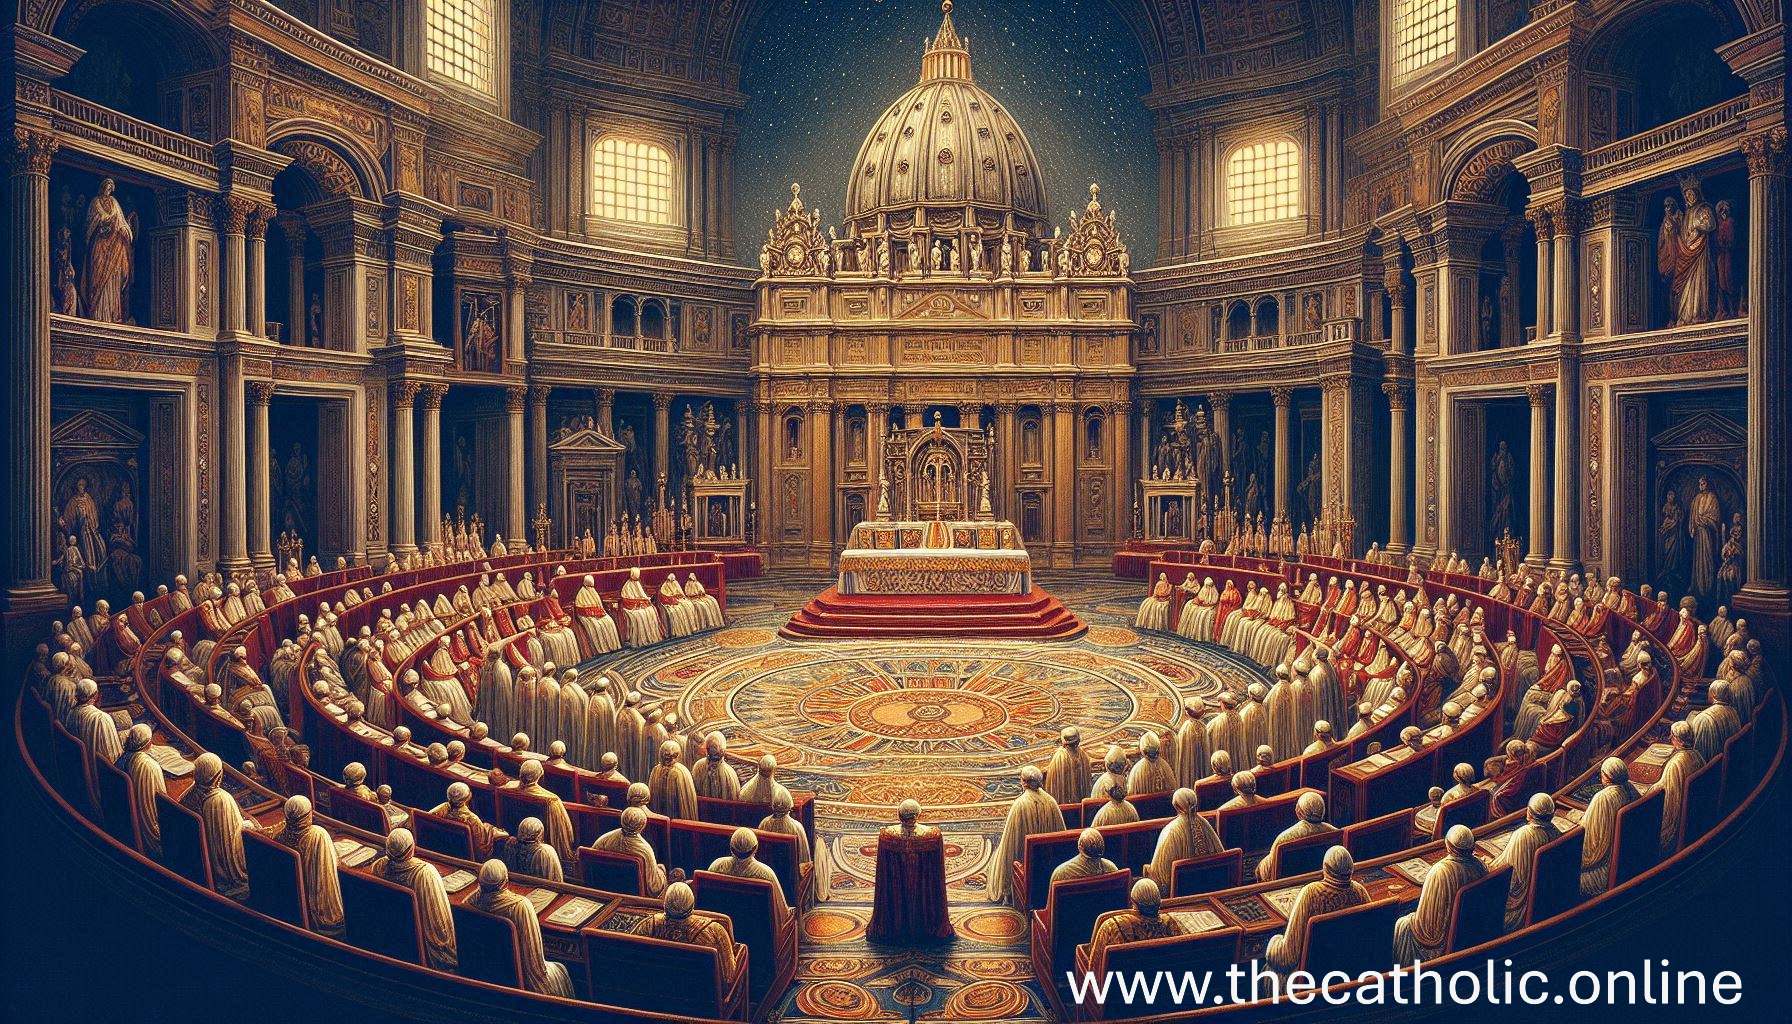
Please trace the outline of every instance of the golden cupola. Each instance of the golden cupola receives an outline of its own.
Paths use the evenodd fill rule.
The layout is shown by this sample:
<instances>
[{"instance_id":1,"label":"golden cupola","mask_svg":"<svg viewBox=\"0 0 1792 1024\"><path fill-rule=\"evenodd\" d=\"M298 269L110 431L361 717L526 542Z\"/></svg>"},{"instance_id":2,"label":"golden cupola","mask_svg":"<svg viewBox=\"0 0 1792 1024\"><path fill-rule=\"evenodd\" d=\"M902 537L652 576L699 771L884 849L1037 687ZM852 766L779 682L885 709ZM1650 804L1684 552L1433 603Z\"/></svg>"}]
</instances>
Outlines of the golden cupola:
<instances>
[{"instance_id":1,"label":"golden cupola","mask_svg":"<svg viewBox=\"0 0 1792 1024\"><path fill-rule=\"evenodd\" d=\"M1047 220L1046 188L1034 150L1008 109L973 81L968 41L958 35L950 15L952 0L944 0L941 28L924 50L919 83L888 107L865 138L848 180L845 218L849 231L860 236L929 228L1015 233L1036 238L1043 236Z\"/></svg>"}]
</instances>

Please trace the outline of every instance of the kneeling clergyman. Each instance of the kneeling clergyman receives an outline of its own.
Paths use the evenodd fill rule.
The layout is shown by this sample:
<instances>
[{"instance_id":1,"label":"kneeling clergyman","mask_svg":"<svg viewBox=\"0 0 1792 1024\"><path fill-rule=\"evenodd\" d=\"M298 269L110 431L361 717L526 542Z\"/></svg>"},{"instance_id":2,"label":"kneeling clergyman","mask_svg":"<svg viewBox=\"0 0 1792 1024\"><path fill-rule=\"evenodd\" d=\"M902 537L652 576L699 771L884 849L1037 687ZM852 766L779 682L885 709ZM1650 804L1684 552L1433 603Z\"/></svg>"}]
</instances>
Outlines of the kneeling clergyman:
<instances>
[{"instance_id":1,"label":"kneeling clergyman","mask_svg":"<svg viewBox=\"0 0 1792 1024\"><path fill-rule=\"evenodd\" d=\"M921 811L918 802L909 798L898 807L898 823L879 832L875 873L873 913L867 932L868 941L887 943L943 941L957 937L948 915L944 842L940 829L918 822Z\"/></svg>"}]
</instances>

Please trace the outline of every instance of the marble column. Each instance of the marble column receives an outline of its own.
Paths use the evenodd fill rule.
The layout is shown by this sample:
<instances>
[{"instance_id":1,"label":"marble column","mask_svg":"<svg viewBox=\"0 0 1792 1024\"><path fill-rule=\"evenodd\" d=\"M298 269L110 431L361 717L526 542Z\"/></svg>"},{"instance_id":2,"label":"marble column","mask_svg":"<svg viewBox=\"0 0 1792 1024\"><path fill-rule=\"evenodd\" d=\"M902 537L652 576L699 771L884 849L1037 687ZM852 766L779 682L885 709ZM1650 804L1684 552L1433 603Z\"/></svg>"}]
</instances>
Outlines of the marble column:
<instances>
[{"instance_id":1,"label":"marble column","mask_svg":"<svg viewBox=\"0 0 1792 1024\"><path fill-rule=\"evenodd\" d=\"M1291 417L1292 389L1287 387L1272 387L1270 392L1274 409L1274 447L1273 454L1274 466L1273 483L1275 516L1289 517L1292 525L1290 506L1290 480L1292 460Z\"/></svg>"},{"instance_id":2,"label":"marble column","mask_svg":"<svg viewBox=\"0 0 1792 1024\"><path fill-rule=\"evenodd\" d=\"M835 528L834 515L836 505L833 466L834 436L832 403L817 400L808 406L809 463L811 468L810 527L809 537L810 565L820 567L831 566L833 561Z\"/></svg>"},{"instance_id":3,"label":"marble column","mask_svg":"<svg viewBox=\"0 0 1792 1024\"><path fill-rule=\"evenodd\" d=\"M1566 351L1561 359L1555 392L1553 447L1554 451L1552 502L1554 525L1550 566L1568 574L1579 570L1579 479L1581 464L1578 455L1578 415L1579 374L1577 358ZM1566 329L1571 332L1578 331L1578 321L1571 321Z\"/></svg>"},{"instance_id":4,"label":"marble column","mask_svg":"<svg viewBox=\"0 0 1792 1024\"><path fill-rule=\"evenodd\" d=\"M1126 426L1130 424L1133 402L1118 402L1111 405L1108 419L1109 433L1108 441L1114 453L1113 481L1110 489L1111 529L1116 548L1130 536L1132 521L1131 496L1133 489L1133 447L1126 433Z\"/></svg>"},{"instance_id":5,"label":"marble column","mask_svg":"<svg viewBox=\"0 0 1792 1024\"><path fill-rule=\"evenodd\" d=\"M1004 401L996 404L997 432L996 486L992 491L992 500L999 519L1018 520L1017 511L1012 507L1019 477L1018 445L1018 402Z\"/></svg>"},{"instance_id":6,"label":"marble column","mask_svg":"<svg viewBox=\"0 0 1792 1024\"><path fill-rule=\"evenodd\" d=\"M528 456L525 444L525 414L527 410L528 388L514 385L505 390L507 421L507 486L504 502L505 511L504 534L508 539L507 544L514 544L526 537L527 509L525 478Z\"/></svg>"},{"instance_id":7,"label":"marble column","mask_svg":"<svg viewBox=\"0 0 1792 1024\"><path fill-rule=\"evenodd\" d=\"M1534 384L1527 387L1530 414L1529 435L1529 528L1526 540L1529 550L1526 561L1540 565L1547 559L1547 516L1549 480L1547 435L1548 389L1545 385Z\"/></svg>"},{"instance_id":8,"label":"marble column","mask_svg":"<svg viewBox=\"0 0 1792 1024\"><path fill-rule=\"evenodd\" d=\"M266 230L268 222L277 212L274 207L264 204L257 204L250 214L245 229L247 247L246 290L246 331L258 339L266 338Z\"/></svg>"},{"instance_id":9,"label":"marble column","mask_svg":"<svg viewBox=\"0 0 1792 1024\"><path fill-rule=\"evenodd\" d=\"M749 442L752 419L749 409L752 401L747 397L737 398L734 404L735 422L735 453L730 465L731 471L736 475L743 475L747 472L746 461L751 448ZM875 467L880 461L882 455L881 440L881 432L872 434L877 443L870 451L869 457Z\"/></svg>"},{"instance_id":10,"label":"marble column","mask_svg":"<svg viewBox=\"0 0 1792 1024\"><path fill-rule=\"evenodd\" d=\"M615 390L608 388L599 388L594 391L595 409L595 420L598 431L606 436L614 438L615 434L613 410L615 397Z\"/></svg>"},{"instance_id":11,"label":"marble column","mask_svg":"<svg viewBox=\"0 0 1792 1024\"><path fill-rule=\"evenodd\" d=\"M404 555L416 550L416 459L414 446L415 430L414 406L421 386L413 381L398 380L391 383L390 398L393 419L389 457L391 506L389 515L391 548L395 554Z\"/></svg>"},{"instance_id":12,"label":"marble column","mask_svg":"<svg viewBox=\"0 0 1792 1024\"><path fill-rule=\"evenodd\" d=\"M424 384L419 394L422 410L420 524L421 545L429 547L441 540L441 526L443 513L441 483L441 405L448 391L447 384Z\"/></svg>"},{"instance_id":13,"label":"marble column","mask_svg":"<svg viewBox=\"0 0 1792 1024\"><path fill-rule=\"evenodd\" d=\"M6 483L11 511L8 516L6 602L8 612L44 610L62 603L51 581L50 399L51 395L50 319L52 309L48 196L48 175L57 143L52 135L16 125L10 163L8 324Z\"/></svg>"},{"instance_id":14,"label":"marble column","mask_svg":"<svg viewBox=\"0 0 1792 1024\"><path fill-rule=\"evenodd\" d=\"M248 504L248 547L250 562L257 569L272 569L276 565L271 543L269 407L276 386L270 382L255 381L248 384L249 412L247 450L249 469Z\"/></svg>"},{"instance_id":15,"label":"marble column","mask_svg":"<svg viewBox=\"0 0 1792 1024\"><path fill-rule=\"evenodd\" d=\"M1408 415L1411 396L1407 383L1402 381L1386 381L1381 387L1388 400L1390 420L1389 534L1386 549L1391 554L1403 554L1410 546L1409 523L1412 501L1409 491L1409 436Z\"/></svg>"},{"instance_id":16,"label":"marble column","mask_svg":"<svg viewBox=\"0 0 1792 1024\"><path fill-rule=\"evenodd\" d=\"M669 475L671 442L669 408L675 396L666 392L653 392L652 397L654 416L654 473L658 479L670 481ZM657 481L643 481L647 487L654 488L657 495ZM668 496L669 503L675 499Z\"/></svg>"},{"instance_id":17,"label":"marble column","mask_svg":"<svg viewBox=\"0 0 1792 1024\"><path fill-rule=\"evenodd\" d=\"M1521 284L1518 280L1521 270L1521 259L1520 248L1523 242L1522 222L1514 218L1502 231L1502 241L1506 268L1500 295L1500 334L1499 343L1501 347L1512 347L1523 343L1520 298Z\"/></svg>"},{"instance_id":18,"label":"marble column","mask_svg":"<svg viewBox=\"0 0 1792 1024\"><path fill-rule=\"evenodd\" d=\"M1536 336L1539 341L1550 334L1554 321L1552 306L1553 259L1554 219L1552 212L1546 208L1534 208L1526 212L1535 232L1537 249L1536 290L1537 315L1535 321Z\"/></svg>"},{"instance_id":19,"label":"marble column","mask_svg":"<svg viewBox=\"0 0 1792 1024\"><path fill-rule=\"evenodd\" d=\"M1051 488L1053 507L1053 565L1060 568L1073 564L1076 536L1075 509L1075 494L1076 408L1071 402L1058 402L1052 405L1053 425L1052 433L1053 469Z\"/></svg>"},{"instance_id":20,"label":"marble column","mask_svg":"<svg viewBox=\"0 0 1792 1024\"><path fill-rule=\"evenodd\" d=\"M869 450L868 455L868 479L871 497L868 513L875 517L880 488L884 470L884 448L889 422L889 405L882 403L873 402L866 405Z\"/></svg>"},{"instance_id":21,"label":"marble column","mask_svg":"<svg viewBox=\"0 0 1792 1024\"><path fill-rule=\"evenodd\" d=\"M295 346L322 345L322 339L308 337L309 317L305 273L306 268L304 252L307 227L304 218L298 213L280 215L279 220L286 240L288 268L288 319L285 341Z\"/></svg>"},{"instance_id":22,"label":"marble column","mask_svg":"<svg viewBox=\"0 0 1792 1024\"><path fill-rule=\"evenodd\" d=\"M548 498L548 440L547 409L550 387L536 385L528 389L529 415L529 498L524 517L530 521L544 511Z\"/></svg>"},{"instance_id":23,"label":"marble column","mask_svg":"<svg viewBox=\"0 0 1792 1024\"><path fill-rule=\"evenodd\" d=\"M222 382L219 404L221 483L218 505L221 522L219 569L233 573L248 567L247 534L248 506L246 472L247 431L245 422L247 411L246 389L241 354L226 355L222 362Z\"/></svg>"},{"instance_id":24,"label":"marble column","mask_svg":"<svg viewBox=\"0 0 1792 1024\"><path fill-rule=\"evenodd\" d=\"M1789 231L1787 132L1782 125L1744 139L1743 148L1749 175L1747 423L1749 428L1745 529L1746 581L1734 604L1769 627L1767 646L1778 644L1781 657L1786 653L1788 612L1792 610L1792 561L1786 524L1792 521L1792 463L1786 453L1787 436L1792 435L1792 403L1787 402L1792 365L1788 350L1792 342L1792 290L1788 283L1788 254L1792 252L1792 236Z\"/></svg>"},{"instance_id":25,"label":"marble column","mask_svg":"<svg viewBox=\"0 0 1792 1024\"><path fill-rule=\"evenodd\" d=\"M1213 414L1212 426L1217 435L1219 446L1219 470L1223 497L1228 488L1236 489L1241 496L1245 481L1234 480L1227 483L1233 462L1232 443L1232 432L1230 428L1230 407L1231 395L1226 393L1208 394L1208 402ZM1223 498L1213 501L1216 510L1225 504Z\"/></svg>"},{"instance_id":26,"label":"marble column","mask_svg":"<svg viewBox=\"0 0 1792 1024\"><path fill-rule=\"evenodd\" d=\"M240 195L230 194L219 198L216 216L221 239L221 263L220 288L222 295L220 306L220 333L226 337L245 333L247 322L247 248L246 235L249 218L258 206L255 202Z\"/></svg>"},{"instance_id":27,"label":"marble column","mask_svg":"<svg viewBox=\"0 0 1792 1024\"><path fill-rule=\"evenodd\" d=\"M1578 339L1580 334L1579 305L1579 274L1580 204L1578 200L1567 199L1557 204L1555 211L1555 237L1553 243L1552 334L1559 338Z\"/></svg>"},{"instance_id":28,"label":"marble column","mask_svg":"<svg viewBox=\"0 0 1792 1024\"><path fill-rule=\"evenodd\" d=\"M1403 354L1412 353L1412 343L1406 313L1409 291L1398 264L1385 271L1383 283L1390 302L1389 331L1392 352Z\"/></svg>"}]
</instances>

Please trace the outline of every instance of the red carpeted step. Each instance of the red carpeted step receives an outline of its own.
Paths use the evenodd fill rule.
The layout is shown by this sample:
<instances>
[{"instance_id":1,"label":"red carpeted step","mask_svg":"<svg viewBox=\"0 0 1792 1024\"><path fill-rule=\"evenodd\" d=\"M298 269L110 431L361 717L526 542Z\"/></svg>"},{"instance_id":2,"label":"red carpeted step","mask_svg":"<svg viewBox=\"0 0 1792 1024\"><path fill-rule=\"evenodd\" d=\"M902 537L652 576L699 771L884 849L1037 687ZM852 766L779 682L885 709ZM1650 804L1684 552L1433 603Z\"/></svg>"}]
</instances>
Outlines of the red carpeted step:
<instances>
[{"instance_id":1,"label":"red carpeted step","mask_svg":"<svg viewBox=\"0 0 1792 1024\"><path fill-rule=\"evenodd\" d=\"M832 586L807 603L780 632L787 638L823 639L953 637L976 638L1068 639L1082 634L1087 628L1055 598L1039 588L1026 595L842 595Z\"/></svg>"}]
</instances>

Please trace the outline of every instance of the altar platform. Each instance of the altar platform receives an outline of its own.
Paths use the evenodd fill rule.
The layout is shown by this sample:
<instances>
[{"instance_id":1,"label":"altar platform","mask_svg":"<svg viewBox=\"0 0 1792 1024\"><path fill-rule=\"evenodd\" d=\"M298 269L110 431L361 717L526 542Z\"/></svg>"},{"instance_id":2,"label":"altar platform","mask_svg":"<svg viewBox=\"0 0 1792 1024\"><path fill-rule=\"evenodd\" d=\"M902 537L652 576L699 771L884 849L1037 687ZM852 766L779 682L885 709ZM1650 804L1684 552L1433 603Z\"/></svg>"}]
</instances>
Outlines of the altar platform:
<instances>
[{"instance_id":1,"label":"altar platform","mask_svg":"<svg viewBox=\"0 0 1792 1024\"><path fill-rule=\"evenodd\" d=\"M1032 583L1030 559L1013 524L991 520L966 521L877 521L857 524L840 559L838 582L801 608L780 633L789 639L835 639L945 637L1068 639L1081 635L1087 628L1054 597Z\"/></svg>"}]
</instances>

